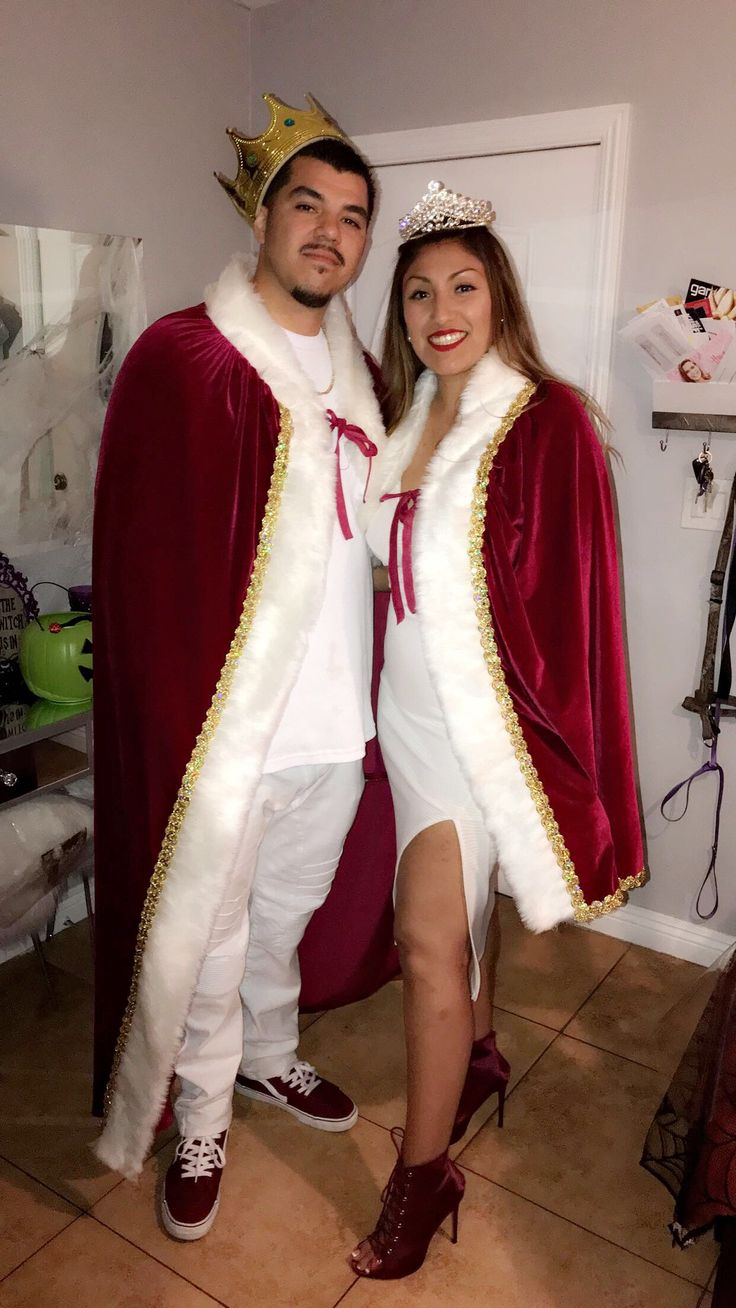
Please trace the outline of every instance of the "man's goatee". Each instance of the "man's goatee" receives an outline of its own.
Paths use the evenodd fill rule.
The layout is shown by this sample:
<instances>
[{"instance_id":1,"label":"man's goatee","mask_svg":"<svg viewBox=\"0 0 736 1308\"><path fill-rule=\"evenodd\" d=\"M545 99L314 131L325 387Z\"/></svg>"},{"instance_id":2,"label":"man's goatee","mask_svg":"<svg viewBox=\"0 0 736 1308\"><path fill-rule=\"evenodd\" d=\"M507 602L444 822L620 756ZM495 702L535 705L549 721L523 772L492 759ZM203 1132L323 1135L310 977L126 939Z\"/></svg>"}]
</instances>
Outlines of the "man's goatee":
<instances>
[{"instance_id":1,"label":"man's goatee","mask_svg":"<svg viewBox=\"0 0 736 1308\"><path fill-rule=\"evenodd\" d=\"M321 309L326 307L329 303L332 297L329 293L324 293L314 292L299 286L295 286L291 292L292 298L305 307L312 309Z\"/></svg>"}]
</instances>

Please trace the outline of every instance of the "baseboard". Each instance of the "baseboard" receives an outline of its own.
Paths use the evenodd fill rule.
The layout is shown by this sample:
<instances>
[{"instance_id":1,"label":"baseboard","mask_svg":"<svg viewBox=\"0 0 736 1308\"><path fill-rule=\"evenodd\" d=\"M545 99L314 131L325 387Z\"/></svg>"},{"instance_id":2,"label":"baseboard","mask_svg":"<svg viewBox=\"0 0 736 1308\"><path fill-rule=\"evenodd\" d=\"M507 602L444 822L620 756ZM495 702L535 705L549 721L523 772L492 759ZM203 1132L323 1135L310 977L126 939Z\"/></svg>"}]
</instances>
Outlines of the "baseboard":
<instances>
[{"instance_id":1,"label":"baseboard","mask_svg":"<svg viewBox=\"0 0 736 1308\"><path fill-rule=\"evenodd\" d=\"M56 915L55 926L55 934L68 926L86 919L88 915L83 885L79 883L71 887L59 902ZM31 951L33 947L31 937L24 937L4 949L0 948L0 965L11 958ZM44 938L44 929L38 933ZM93 883L91 887L93 893Z\"/></svg>"},{"instance_id":2,"label":"baseboard","mask_svg":"<svg viewBox=\"0 0 736 1308\"><path fill-rule=\"evenodd\" d=\"M620 909L585 925L585 928L709 967L727 950L734 946L734 937L717 931L703 923L685 921L629 903Z\"/></svg>"}]
</instances>

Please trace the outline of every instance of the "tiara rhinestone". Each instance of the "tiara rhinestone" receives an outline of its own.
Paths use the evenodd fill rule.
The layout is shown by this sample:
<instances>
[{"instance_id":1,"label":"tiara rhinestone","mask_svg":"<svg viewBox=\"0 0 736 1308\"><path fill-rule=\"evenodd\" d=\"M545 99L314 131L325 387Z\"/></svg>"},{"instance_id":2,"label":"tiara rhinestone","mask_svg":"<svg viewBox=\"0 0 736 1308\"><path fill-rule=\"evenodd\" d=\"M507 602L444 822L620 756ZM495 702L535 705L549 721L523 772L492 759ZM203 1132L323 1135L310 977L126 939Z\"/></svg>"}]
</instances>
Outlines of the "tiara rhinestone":
<instances>
[{"instance_id":1,"label":"tiara rhinestone","mask_svg":"<svg viewBox=\"0 0 736 1308\"><path fill-rule=\"evenodd\" d=\"M431 180L426 192L409 213L399 220L399 231L401 243L437 231L449 231L480 226L490 228L496 216L490 201L473 199L452 191L439 181Z\"/></svg>"}]
</instances>

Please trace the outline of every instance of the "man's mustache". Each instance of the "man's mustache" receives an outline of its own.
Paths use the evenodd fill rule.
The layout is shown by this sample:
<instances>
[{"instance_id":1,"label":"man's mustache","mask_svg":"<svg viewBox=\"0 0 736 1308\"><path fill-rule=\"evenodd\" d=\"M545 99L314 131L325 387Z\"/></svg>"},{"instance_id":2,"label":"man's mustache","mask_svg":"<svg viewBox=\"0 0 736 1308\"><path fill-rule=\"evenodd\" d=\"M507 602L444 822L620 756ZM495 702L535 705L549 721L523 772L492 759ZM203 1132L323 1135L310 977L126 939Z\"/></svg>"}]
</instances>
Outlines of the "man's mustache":
<instances>
[{"instance_id":1,"label":"man's mustache","mask_svg":"<svg viewBox=\"0 0 736 1308\"><path fill-rule=\"evenodd\" d=\"M301 248L301 253L317 252L324 251L330 254L335 258L339 265L344 266L345 260L339 250L332 246L322 243L310 243Z\"/></svg>"}]
</instances>

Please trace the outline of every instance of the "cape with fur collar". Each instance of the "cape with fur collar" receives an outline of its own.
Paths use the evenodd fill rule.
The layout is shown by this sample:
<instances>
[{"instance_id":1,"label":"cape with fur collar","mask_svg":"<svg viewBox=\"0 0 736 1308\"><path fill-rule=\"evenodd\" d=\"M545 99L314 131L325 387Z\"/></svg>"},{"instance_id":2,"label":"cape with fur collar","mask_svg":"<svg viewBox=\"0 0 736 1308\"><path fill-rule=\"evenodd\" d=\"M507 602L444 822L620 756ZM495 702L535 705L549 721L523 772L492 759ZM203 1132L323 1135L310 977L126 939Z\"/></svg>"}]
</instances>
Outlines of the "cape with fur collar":
<instances>
[{"instance_id":1,"label":"cape with fur collar","mask_svg":"<svg viewBox=\"0 0 736 1308\"><path fill-rule=\"evenodd\" d=\"M443 439L427 470L415 518L412 552L418 614L429 671L445 715L450 739L473 794L499 849L499 859L524 922L538 932L571 918L587 921L624 903L626 891L644 880L641 830L635 785L611 495L603 450L576 395L560 383L545 383L536 390L491 351L476 367L462 397L458 422ZM390 438L374 495L396 488L421 436L436 380L427 372L419 380L412 409Z\"/></svg>"},{"instance_id":2,"label":"cape with fur collar","mask_svg":"<svg viewBox=\"0 0 736 1308\"><path fill-rule=\"evenodd\" d=\"M321 405L284 337L251 285L251 262L237 257L210 291L205 304L170 315L147 329L128 355L111 398L100 455L94 536L97 925L96 1004L96 1097L98 1112L112 1063L107 1122L97 1150L104 1162L130 1176L140 1169L162 1110L196 979L268 747L305 653L308 632L321 602L335 511L333 440ZM381 984L392 970L389 892L379 888L372 913L358 887L355 923L342 920L335 934L352 941L350 955L320 957L320 974L304 976L313 1003L345 1002ZM341 301L330 305L324 323L348 418L382 446L382 425L372 377ZM368 976L364 957L369 941L373 948Z\"/></svg>"}]
</instances>

